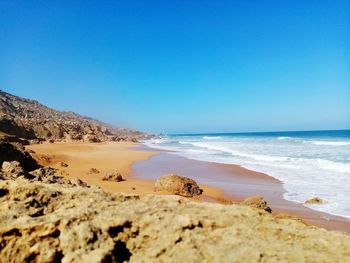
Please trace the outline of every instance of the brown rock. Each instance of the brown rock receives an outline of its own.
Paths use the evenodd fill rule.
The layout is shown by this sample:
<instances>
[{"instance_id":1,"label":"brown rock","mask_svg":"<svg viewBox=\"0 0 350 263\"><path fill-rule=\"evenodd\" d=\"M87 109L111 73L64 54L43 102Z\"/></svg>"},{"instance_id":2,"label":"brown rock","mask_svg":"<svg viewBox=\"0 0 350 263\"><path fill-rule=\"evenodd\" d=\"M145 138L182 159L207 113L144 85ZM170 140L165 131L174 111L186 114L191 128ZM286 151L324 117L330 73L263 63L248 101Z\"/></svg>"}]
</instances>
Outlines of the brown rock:
<instances>
[{"instance_id":1,"label":"brown rock","mask_svg":"<svg viewBox=\"0 0 350 263\"><path fill-rule=\"evenodd\" d=\"M304 220L298 216L294 215L292 215L284 213L280 213L274 216L277 220L295 220L302 223L306 225L311 225L308 223Z\"/></svg>"},{"instance_id":2,"label":"brown rock","mask_svg":"<svg viewBox=\"0 0 350 263\"><path fill-rule=\"evenodd\" d=\"M111 173L107 173L103 176L102 180L105 181L110 181L119 182L124 181L124 180L121 174L117 172L109 172Z\"/></svg>"},{"instance_id":3,"label":"brown rock","mask_svg":"<svg viewBox=\"0 0 350 263\"><path fill-rule=\"evenodd\" d=\"M169 174L171 175L166 175L159 177L157 181L155 183L155 191L165 191L169 193L187 197L191 197L193 196L200 195L203 191L204 190L200 189L196 182L192 179L174 174Z\"/></svg>"},{"instance_id":4,"label":"brown rock","mask_svg":"<svg viewBox=\"0 0 350 263\"><path fill-rule=\"evenodd\" d=\"M29 173L31 173L31 174L36 176L45 177L53 175L56 175L57 171L58 170L50 167L42 167L33 171Z\"/></svg>"},{"instance_id":5,"label":"brown rock","mask_svg":"<svg viewBox=\"0 0 350 263\"><path fill-rule=\"evenodd\" d=\"M24 174L24 170L18 161L14 161L10 162L5 161L2 165L2 172L9 174L10 174L17 177L22 175Z\"/></svg>"},{"instance_id":6,"label":"brown rock","mask_svg":"<svg viewBox=\"0 0 350 263\"><path fill-rule=\"evenodd\" d=\"M44 182L42 183L51 184L58 184L68 186L76 186L87 187L87 184L79 179L74 178L72 179L67 179L58 175L60 174L58 170L50 167L43 167L38 169L31 172L29 173L35 177L30 181Z\"/></svg>"},{"instance_id":7,"label":"brown rock","mask_svg":"<svg viewBox=\"0 0 350 263\"><path fill-rule=\"evenodd\" d=\"M314 227L310 227L296 221L288 220L277 220L270 214L261 212L246 206L212 204L191 202L180 197L158 196L151 195L143 196L107 193L97 188L65 187L55 184L32 183L22 180L0 182L0 235L1 245L0 254L1 262L170 262L349 262L350 235L344 233L328 231Z\"/></svg>"},{"instance_id":8,"label":"brown rock","mask_svg":"<svg viewBox=\"0 0 350 263\"><path fill-rule=\"evenodd\" d=\"M314 198L311 198L305 201L305 204L314 205L314 204L318 205L327 203L326 201L321 199L322 198L316 197L312 197Z\"/></svg>"},{"instance_id":9,"label":"brown rock","mask_svg":"<svg viewBox=\"0 0 350 263\"><path fill-rule=\"evenodd\" d=\"M60 166L63 167L68 167L68 164L64 162L60 162Z\"/></svg>"},{"instance_id":10,"label":"brown rock","mask_svg":"<svg viewBox=\"0 0 350 263\"><path fill-rule=\"evenodd\" d=\"M99 172L99 170L95 168L91 168L88 172L88 174L98 174Z\"/></svg>"},{"instance_id":11,"label":"brown rock","mask_svg":"<svg viewBox=\"0 0 350 263\"><path fill-rule=\"evenodd\" d=\"M269 207L268 207L267 203L262 197L258 196L251 196L253 197L249 197L241 202L240 204L243 205L253 207L255 208L264 210L270 213L272 212L271 208Z\"/></svg>"},{"instance_id":12,"label":"brown rock","mask_svg":"<svg viewBox=\"0 0 350 263\"><path fill-rule=\"evenodd\" d=\"M4 161L12 162L10 161L18 161L21 165L25 171L30 171L38 168L39 166L32 156L21 147L12 143L4 142L0 142L0 164L1 166Z\"/></svg>"},{"instance_id":13,"label":"brown rock","mask_svg":"<svg viewBox=\"0 0 350 263\"><path fill-rule=\"evenodd\" d=\"M84 141L92 143L99 143L102 141L94 135L87 135L85 136L84 137Z\"/></svg>"}]
</instances>

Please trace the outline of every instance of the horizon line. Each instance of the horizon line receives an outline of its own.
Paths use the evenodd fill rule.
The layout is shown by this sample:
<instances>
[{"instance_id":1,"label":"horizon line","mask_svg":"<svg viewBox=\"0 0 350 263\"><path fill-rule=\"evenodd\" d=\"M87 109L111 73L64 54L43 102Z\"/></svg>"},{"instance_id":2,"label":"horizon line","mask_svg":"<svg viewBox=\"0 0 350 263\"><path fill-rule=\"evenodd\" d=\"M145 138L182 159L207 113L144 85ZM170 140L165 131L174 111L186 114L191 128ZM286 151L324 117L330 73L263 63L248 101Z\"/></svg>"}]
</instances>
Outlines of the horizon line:
<instances>
[{"instance_id":1,"label":"horizon line","mask_svg":"<svg viewBox=\"0 0 350 263\"><path fill-rule=\"evenodd\" d=\"M316 130L295 130L289 131L291 130L275 131L256 131L236 132L226 132L200 133L177 133L163 134L166 135L174 136L193 135L217 135L236 134L254 134L273 133L286 133L309 132L335 132L346 131L350 131L350 128L346 128L346 129L334 129L326 130L328 129ZM159 133L162 134L164 133Z\"/></svg>"}]
</instances>

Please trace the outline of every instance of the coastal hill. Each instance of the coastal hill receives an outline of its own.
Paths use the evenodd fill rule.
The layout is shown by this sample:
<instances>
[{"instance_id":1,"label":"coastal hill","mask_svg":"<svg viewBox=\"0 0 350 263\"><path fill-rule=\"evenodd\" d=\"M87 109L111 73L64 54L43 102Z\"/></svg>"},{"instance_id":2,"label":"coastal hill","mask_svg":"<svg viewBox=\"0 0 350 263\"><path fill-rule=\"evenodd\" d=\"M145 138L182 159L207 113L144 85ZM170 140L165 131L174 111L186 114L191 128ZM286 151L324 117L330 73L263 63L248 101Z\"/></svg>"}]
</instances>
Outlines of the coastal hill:
<instances>
[{"instance_id":1,"label":"coastal hill","mask_svg":"<svg viewBox=\"0 0 350 263\"><path fill-rule=\"evenodd\" d=\"M87 141L91 142L112 141L136 141L140 139L144 139L150 136L135 130L123 128L116 128L112 126L91 118L82 116L72 112L64 112L55 110L45 106L37 101L23 98L15 96L0 90L0 133L11 135L30 140L67 141Z\"/></svg>"}]
</instances>

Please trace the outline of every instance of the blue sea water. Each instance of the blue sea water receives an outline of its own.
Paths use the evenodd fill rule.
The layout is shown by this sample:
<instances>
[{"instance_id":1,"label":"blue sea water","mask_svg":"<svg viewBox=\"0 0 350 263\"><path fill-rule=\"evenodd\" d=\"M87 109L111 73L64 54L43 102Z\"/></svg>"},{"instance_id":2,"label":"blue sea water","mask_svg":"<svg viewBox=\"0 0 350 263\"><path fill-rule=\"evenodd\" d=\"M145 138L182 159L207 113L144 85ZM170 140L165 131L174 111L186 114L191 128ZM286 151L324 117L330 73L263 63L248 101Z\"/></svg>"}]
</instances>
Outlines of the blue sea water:
<instances>
[{"instance_id":1,"label":"blue sea water","mask_svg":"<svg viewBox=\"0 0 350 263\"><path fill-rule=\"evenodd\" d=\"M340 131L306 131L284 132L242 133L168 135L161 138L145 141L146 145L153 148L169 150L174 154L197 160L240 165L246 168L265 173L278 179L282 182L286 191L284 198L288 200L303 203L309 198L317 196L323 199L328 203L321 205L310 205L310 208L332 214L350 218L350 130L342 130Z\"/></svg>"}]
</instances>

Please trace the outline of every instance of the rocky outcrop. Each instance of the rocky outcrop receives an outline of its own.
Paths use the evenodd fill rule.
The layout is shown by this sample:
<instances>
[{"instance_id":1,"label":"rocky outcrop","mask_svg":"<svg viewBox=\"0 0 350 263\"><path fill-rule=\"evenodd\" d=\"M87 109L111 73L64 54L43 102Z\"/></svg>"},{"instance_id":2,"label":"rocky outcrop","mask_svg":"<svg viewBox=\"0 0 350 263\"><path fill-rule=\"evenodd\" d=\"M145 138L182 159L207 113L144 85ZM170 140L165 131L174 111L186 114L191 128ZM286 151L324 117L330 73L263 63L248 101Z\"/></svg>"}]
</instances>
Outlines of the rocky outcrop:
<instances>
[{"instance_id":1,"label":"rocky outcrop","mask_svg":"<svg viewBox=\"0 0 350 263\"><path fill-rule=\"evenodd\" d=\"M53 168L49 167L43 167L38 169L31 172L29 173L34 176L31 178L30 182L36 182L36 181L45 183L50 184L58 184L66 186L75 186L88 187L88 185L79 179L77 178L71 179L67 179L61 176L59 171Z\"/></svg>"},{"instance_id":2,"label":"rocky outcrop","mask_svg":"<svg viewBox=\"0 0 350 263\"><path fill-rule=\"evenodd\" d=\"M107 193L97 188L68 187L64 188L54 185L17 180L0 182L0 257L3 262L139 262L347 262L349 258L350 236L348 235L307 226L294 220L285 219L277 220L270 214L245 206L212 204L191 202L181 197L157 196L151 195L140 197L136 195L114 194Z\"/></svg>"},{"instance_id":3,"label":"rocky outcrop","mask_svg":"<svg viewBox=\"0 0 350 263\"><path fill-rule=\"evenodd\" d=\"M23 168L18 161L15 161L9 162L6 161L2 163L2 172L6 174L14 175L16 177L20 176L25 174L25 172Z\"/></svg>"},{"instance_id":4,"label":"rocky outcrop","mask_svg":"<svg viewBox=\"0 0 350 263\"><path fill-rule=\"evenodd\" d=\"M85 183L78 179L66 179L62 177L59 171L50 167L40 167L30 154L24 150L24 148L13 143L4 142L0 142L0 180L15 180L19 178L28 180L29 182L33 182L37 181L52 184L59 184L69 186L81 186L88 187Z\"/></svg>"},{"instance_id":5,"label":"rocky outcrop","mask_svg":"<svg viewBox=\"0 0 350 263\"><path fill-rule=\"evenodd\" d=\"M8 162L15 161L19 162L24 170L25 171L30 171L39 168L39 166L29 153L25 151L23 146L17 144L6 142L1 142L0 140L0 164L1 166L3 162Z\"/></svg>"},{"instance_id":6,"label":"rocky outcrop","mask_svg":"<svg viewBox=\"0 0 350 263\"><path fill-rule=\"evenodd\" d=\"M58 184L66 186L75 186L88 187L86 183L77 178L71 179L67 179L61 176L60 172L54 168L48 167L42 167L30 172L26 172L18 161L8 162L6 161L2 163L2 167L0 176L0 180L10 180L25 179L29 182L41 182L49 184Z\"/></svg>"},{"instance_id":7,"label":"rocky outcrop","mask_svg":"<svg viewBox=\"0 0 350 263\"><path fill-rule=\"evenodd\" d=\"M317 205L324 204L328 203L326 201L318 197L315 197L311 198L305 201L305 204L311 205L315 205L315 204Z\"/></svg>"},{"instance_id":8,"label":"rocky outcrop","mask_svg":"<svg viewBox=\"0 0 350 263\"><path fill-rule=\"evenodd\" d=\"M267 211L267 212L271 213L272 211L270 207L268 207L267 203L262 197L258 196L251 196L253 197L249 197L241 202L240 204L243 205L252 207L263 210Z\"/></svg>"},{"instance_id":9,"label":"rocky outcrop","mask_svg":"<svg viewBox=\"0 0 350 263\"><path fill-rule=\"evenodd\" d=\"M109 125L90 118L79 115L72 112L62 112L54 110L43 105L36 101L22 98L7 93L0 90L0 132L10 135L14 135L19 138L25 138L34 141L46 140L51 142L58 141L72 141L77 140L90 142L113 141L136 141L140 139L147 139L149 135L130 129L116 128Z\"/></svg>"},{"instance_id":10,"label":"rocky outcrop","mask_svg":"<svg viewBox=\"0 0 350 263\"><path fill-rule=\"evenodd\" d=\"M199 188L199 187L195 181L189 178L181 176L179 176L175 174L171 174L169 175L165 175L158 178L158 179L155 183L155 191L164 191L173 194L188 197L199 195L203 192L203 190Z\"/></svg>"},{"instance_id":11,"label":"rocky outcrop","mask_svg":"<svg viewBox=\"0 0 350 263\"><path fill-rule=\"evenodd\" d=\"M105 181L110 181L119 182L124 181L124 180L121 174L117 172L108 172L110 173L106 173L103 177L102 180Z\"/></svg>"}]
</instances>

